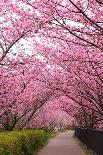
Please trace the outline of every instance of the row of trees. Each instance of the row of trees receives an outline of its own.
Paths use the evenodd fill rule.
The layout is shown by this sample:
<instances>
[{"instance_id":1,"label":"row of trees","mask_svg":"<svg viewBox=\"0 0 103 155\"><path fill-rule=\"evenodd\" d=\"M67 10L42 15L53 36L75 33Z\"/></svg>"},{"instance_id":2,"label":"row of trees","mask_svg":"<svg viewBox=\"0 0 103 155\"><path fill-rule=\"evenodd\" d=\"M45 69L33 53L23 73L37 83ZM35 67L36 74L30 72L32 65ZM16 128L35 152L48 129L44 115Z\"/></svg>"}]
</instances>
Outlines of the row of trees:
<instances>
[{"instance_id":1,"label":"row of trees","mask_svg":"<svg viewBox=\"0 0 103 155\"><path fill-rule=\"evenodd\" d=\"M77 125L88 128L102 128L103 120L103 53L103 25L102 21L103 17L103 4L101 0L87 0L81 1L77 0L41 0L29 1L25 0L17 1L10 0L0 2L1 11L0 16L1 29L0 50L1 57L0 58L0 120L1 128L5 128L7 130L12 130L16 128L22 129L29 126L33 127L38 126L34 123L39 114L43 120L42 114L48 113L45 111L50 111L50 107L43 111L41 109L50 100L53 105L57 105L57 110L55 110L55 115L50 114L52 121L48 121L49 125L56 120L63 111L74 118ZM47 120L44 119L44 125Z\"/></svg>"}]
</instances>

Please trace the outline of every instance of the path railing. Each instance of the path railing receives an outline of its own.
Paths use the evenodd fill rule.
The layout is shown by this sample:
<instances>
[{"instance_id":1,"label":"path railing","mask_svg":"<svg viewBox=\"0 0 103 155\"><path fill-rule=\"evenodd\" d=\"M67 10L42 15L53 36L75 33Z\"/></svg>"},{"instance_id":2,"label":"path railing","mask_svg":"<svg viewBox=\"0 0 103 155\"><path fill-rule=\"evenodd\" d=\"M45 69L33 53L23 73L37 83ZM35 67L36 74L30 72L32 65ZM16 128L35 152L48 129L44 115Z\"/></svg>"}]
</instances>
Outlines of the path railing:
<instances>
[{"instance_id":1,"label":"path railing","mask_svg":"<svg viewBox=\"0 0 103 155\"><path fill-rule=\"evenodd\" d=\"M84 143L87 147L88 148L92 149L93 151L97 153L97 155L103 155L103 131L88 129L83 129L76 127L75 130L75 135L80 141Z\"/></svg>"}]
</instances>

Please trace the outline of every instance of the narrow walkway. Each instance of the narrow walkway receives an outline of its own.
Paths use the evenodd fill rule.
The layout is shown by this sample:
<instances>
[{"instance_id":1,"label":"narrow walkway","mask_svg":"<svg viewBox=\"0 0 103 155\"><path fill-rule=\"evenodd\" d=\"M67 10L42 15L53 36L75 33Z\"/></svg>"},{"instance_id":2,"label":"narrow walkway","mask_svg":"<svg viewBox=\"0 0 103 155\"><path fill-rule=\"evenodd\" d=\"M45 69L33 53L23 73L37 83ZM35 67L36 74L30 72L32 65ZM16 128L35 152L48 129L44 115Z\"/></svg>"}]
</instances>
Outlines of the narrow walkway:
<instances>
[{"instance_id":1,"label":"narrow walkway","mask_svg":"<svg viewBox=\"0 0 103 155\"><path fill-rule=\"evenodd\" d=\"M50 141L47 146L46 146L37 154L40 155L85 155L84 151L82 149L74 139L73 136L73 131L69 131L67 132L61 133L54 138L50 140Z\"/></svg>"}]
</instances>

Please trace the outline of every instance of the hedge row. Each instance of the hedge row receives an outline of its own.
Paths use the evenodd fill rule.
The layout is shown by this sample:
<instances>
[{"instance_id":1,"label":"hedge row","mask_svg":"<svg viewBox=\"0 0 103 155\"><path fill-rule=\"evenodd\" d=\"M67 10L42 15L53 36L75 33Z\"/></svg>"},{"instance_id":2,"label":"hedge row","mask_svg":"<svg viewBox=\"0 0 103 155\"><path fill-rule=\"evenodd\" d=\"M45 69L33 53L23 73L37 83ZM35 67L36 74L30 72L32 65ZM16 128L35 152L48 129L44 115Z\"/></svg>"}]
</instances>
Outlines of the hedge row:
<instances>
[{"instance_id":1,"label":"hedge row","mask_svg":"<svg viewBox=\"0 0 103 155\"><path fill-rule=\"evenodd\" d=\"M0 133L0 155L32 155L34 151L38 150L41 147L46 143L48 139L51 135L51 134L52 133L41 130L25 130L23 131L18 131L8 132L4 132Z\"/></svg>"}]
</instances>

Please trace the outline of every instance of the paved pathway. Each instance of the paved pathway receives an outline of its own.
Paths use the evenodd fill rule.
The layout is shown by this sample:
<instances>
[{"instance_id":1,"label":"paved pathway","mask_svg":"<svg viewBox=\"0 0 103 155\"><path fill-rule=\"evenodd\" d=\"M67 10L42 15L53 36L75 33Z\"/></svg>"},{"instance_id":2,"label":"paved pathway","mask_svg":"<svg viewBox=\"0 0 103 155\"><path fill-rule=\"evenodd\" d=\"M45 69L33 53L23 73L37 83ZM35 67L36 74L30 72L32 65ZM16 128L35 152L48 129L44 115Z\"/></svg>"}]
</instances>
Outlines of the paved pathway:
<instances>
[{"instance_id":1,"label":"paved pathway","mask_svg":"<svg viewBox=\"0 0 103 155\"><path fill-rule=\"evenodd\" d=\"M41 150L40 151L38 154L39 155L85 155L84 151L83 151L76 141L74 140L73 135L73 131L69 131L67 132L61 133L49 141L49 143Z\"/></svg>"}]
</instances>

